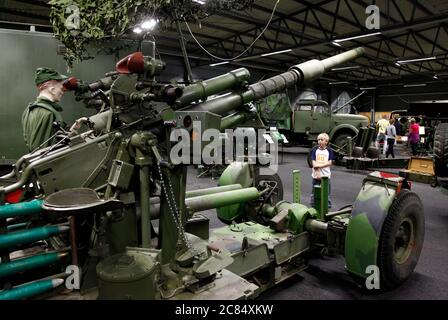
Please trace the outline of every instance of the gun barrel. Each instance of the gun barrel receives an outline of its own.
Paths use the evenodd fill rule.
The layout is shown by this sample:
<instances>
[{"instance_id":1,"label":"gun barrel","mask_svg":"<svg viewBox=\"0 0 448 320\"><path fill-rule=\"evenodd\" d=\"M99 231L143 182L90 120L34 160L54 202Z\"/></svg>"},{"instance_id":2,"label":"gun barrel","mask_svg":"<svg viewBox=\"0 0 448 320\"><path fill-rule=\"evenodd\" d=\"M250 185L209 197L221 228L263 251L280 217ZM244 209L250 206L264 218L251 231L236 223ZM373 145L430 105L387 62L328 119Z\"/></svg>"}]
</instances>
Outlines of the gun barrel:
<instances>
[{"instance_id":1,"label":"gun barrel","mask_svg":"<svg viewBox=\"0 0 448 320\"><path fill-rule=\"evenodd\" d=\"M176 100L176 106L179 108L186 106L195 101L204 100L211 95L222 92L229 89L236 88L241 86L249 80L250 74L248 70L244 68L239 68L228 73L203 81L191 85L184 88L182 96Z\"/></svg>"},{"instance_id":2,"label":"gun barrel","mask_svg":"<svg viewBox=\"0 0 448 320\"><path fill-rule=\"evenodd\" d=\"M224 95L193 106L188 110L197 111L207 111L222 115L227 113L235 109L244 104L264 98L275 93L281 92L288 88L293 86L306 84L320 77L326 71L340 64L346 63L359 57L364 54L364 49L361 47L321 60L311 60L291 67L289 71L250 85L248 89L241 93L235 93Z\"/></svg>"},{"instance_id":3,"label":"gun barrel","mask_svg":"<svg viewBox=\"0 0 448 320\"><path fill-rule=\"evenodd\" d=\"M323 60L319 60L313 59L291 67L289 71L284 73L251 85L249 89L253 91L255 100L263 98L275 93L281 92L287 88L297 85L307 84L317 79L330 69L336 66L353 60L363 55L364 53L364 48L359 47L334 56L333 56Z\"/></svg>"}]
</instances>

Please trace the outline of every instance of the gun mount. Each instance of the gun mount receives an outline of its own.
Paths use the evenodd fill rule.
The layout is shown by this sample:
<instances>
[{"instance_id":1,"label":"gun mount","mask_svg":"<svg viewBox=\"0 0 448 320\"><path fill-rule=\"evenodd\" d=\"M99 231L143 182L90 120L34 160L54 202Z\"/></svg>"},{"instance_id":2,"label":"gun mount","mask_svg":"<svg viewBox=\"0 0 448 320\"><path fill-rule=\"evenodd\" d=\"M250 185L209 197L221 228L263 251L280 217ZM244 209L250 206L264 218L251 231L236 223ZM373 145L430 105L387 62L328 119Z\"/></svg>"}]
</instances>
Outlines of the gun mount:
<instances>
[{"instance_id":1,"label":"gun mount","mask_svg":"<svg viewBox=\"0 0 448 320\"><path fill-rule=\"evenodd\" d=\"M282 184L277 175L261 175L257 166L242 162L233 162L222 175L217 188L186 191L186 166L172 162L170 151L177 142L169 139L174 129L187 129L191 134L193 121L199 121L204 127L220 130L237 125L255 116L251 102L294 85L300 85L315 80L329 68L361 56L364 49L358 48L321 61L313 60L292 67L289 71L248 86L249 72L242 68L214 78L183 87L157 83L156 78L164 69L163 61L136 52L117 63L117 72L94 84L80 86L73 79L66 84L78 94L101 90L104 103L98 113L89 119L89 130L76 136L68 135L57 144L23 156L16 164L12 172L1 179L0 195L3 202L12 203L0 207L2 226L7 226L10 217L47 216L59 221L71 216L82 222L87 219L98 236L92 244L90 235L77 237L84 247L94 246L100 259L96 267L99 299L231 299L254 298L262 291L304 269L307 263L306 255L311 249L324 247L346 255L348 271L365 278L366 266L378 264L384 274L384 286L394 287L406 280L413 271L422 246L422 210L420 201L403 178L384 176L376 172L365 179L364 185L352 208L328 214L325 183L315 191L321 197L314 208L282 200L283 194ZM409 214L415 222L408 233L416 238L393 246L379 245L378 241L395 241L395 234L382 227L386 220L393 226L404 223L396 211L392 216L388 209L405 210L406 205L396 206L396 200L416 208ZM219 207L218 217L230 225L211 231L202 217L195 212ZM397 249L403 263L398 265L392 257ZM249 281L255 273L266 279L260 282ZM156 234L151 219L159 219L159 228ZM22 205L30 203L34 199L33 210L25 210ZM368 252L361 261L358 252ZM1 265L10 263L8 259L2 259ZM90 253L79 250L81 257Z\"/></svg>"}]
</instances>

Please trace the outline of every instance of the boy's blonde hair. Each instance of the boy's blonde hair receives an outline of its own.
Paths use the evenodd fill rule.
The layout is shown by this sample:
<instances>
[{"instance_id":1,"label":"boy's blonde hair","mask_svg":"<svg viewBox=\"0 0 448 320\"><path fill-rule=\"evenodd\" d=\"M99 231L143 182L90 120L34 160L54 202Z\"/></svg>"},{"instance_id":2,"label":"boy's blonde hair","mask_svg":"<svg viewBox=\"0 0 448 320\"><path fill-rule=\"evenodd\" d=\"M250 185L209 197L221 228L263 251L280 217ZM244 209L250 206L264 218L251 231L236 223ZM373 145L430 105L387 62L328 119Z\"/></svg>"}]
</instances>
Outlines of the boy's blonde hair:
<instances>
[{"instance_id":1,"label":"boy's blonde hair","mask_svg":"<svg viewBox=\"0 0 448 320\"><path fill-rule=\"evenodd\" d=\"M321 139L321 138L326 140L328 144L329 140L329 137L327 133L322 133L320 134L319 134L317 138L318 140Z\"/></svg>"}]
</instances>

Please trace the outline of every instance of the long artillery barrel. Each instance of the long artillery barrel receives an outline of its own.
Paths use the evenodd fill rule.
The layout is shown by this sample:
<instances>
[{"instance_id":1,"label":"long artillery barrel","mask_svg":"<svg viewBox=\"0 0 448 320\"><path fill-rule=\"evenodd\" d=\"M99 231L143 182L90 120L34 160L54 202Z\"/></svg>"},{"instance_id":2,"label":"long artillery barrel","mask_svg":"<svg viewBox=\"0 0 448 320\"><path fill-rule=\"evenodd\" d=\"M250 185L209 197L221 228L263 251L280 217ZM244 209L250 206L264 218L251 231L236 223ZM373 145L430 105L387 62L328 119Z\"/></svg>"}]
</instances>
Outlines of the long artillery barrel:
<instances>
[{"instance_id":1,"label":"long artillery barrel","mask_svg":"<svg viewBox=\"0 0 448 320\"><path fill-rule=\"evenodd\" d=\"M230 73L184 88L184 92L188 95L180 97L176 103L178 108L186 107L186 109L193 111L207 111L223 115L247 103L261 99L275 93L281 92L290 87L309 83L317 79L322 76L324 72L336 66L353 60L363 55L365 50L361 47L321 60L310 60L300 64L292 66L287 72L250 85L247 90L237 93L236 92L218 97L198 104L187 107L186 105L194 101L194 98L205 99L207 93L204 89L206 86L208 92L217 93L224 88L229 89L238 80L239 83L246 79L244 76L236 77L235 73L241 75L246 73L240 69L233 71L234 74ZM211 84L216 90L210 88ZM227 85L222 85L224 81ZM207 81L207 85L203 85Z\"/></svg>"}]
</instances>

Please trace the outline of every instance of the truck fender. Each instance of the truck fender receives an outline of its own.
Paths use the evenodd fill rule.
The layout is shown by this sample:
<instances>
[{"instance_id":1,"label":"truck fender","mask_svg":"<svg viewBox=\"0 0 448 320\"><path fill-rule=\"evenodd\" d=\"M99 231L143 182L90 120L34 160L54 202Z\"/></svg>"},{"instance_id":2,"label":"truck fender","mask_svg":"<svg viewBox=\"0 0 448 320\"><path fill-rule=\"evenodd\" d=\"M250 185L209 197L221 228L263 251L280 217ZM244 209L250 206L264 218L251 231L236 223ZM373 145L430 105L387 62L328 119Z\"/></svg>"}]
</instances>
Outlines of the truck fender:
<instances>
[{"instance_id":1,"label":"truck fender","mask_svg":"<svg viewBox=\"0 0 448 320\"><path fill-rule=\"evenodd\" d=\"M385 220L396 195L396 189L389 185L387 187L384 182L381 182L375 177L383 174L379 172L374 172L365 179L362 187L353 205L352 214L347 230L345 241L345 253L346 267L349 272L364 278L368 276L366 270L368 266L377 266L378 247L381 231Z\"/></svg>"}]
</instances>

